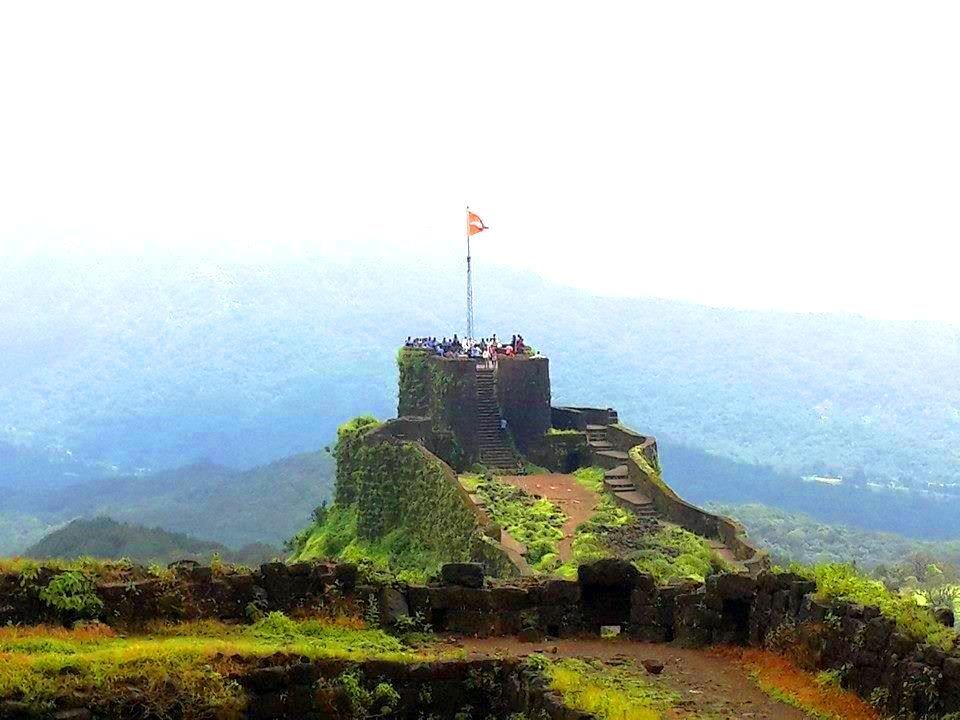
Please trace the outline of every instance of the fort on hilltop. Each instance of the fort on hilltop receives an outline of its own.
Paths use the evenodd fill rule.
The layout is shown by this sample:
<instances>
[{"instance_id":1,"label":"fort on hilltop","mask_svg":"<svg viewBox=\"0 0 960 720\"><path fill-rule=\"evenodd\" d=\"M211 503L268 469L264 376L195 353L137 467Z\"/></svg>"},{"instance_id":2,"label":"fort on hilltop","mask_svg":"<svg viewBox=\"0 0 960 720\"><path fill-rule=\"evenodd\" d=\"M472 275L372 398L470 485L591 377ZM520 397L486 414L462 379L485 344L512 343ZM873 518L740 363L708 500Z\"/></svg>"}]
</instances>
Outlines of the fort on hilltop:
<instances>
[{"instance_id":1,"label":"fort on hilltop","mask_svg":"<svg viewBox=\"0 0 960 720\"><path fill-rule=\"evenodd\" d=\"M531 574L534 560L523 542L511 536L461 474L469 472L523 484L522 477L530 471L551 473L550 489L569 482L569 491L576 490L574 473L587 467L603 474L596 488L597 498L607 498L635 518L649 522L646 528L677 527L695 534L731 567L754 574L767 563L767 556L747 541L742 527L733 520L706 512L682 500L662 479L656 439L624 426L613 408L552 406L549 358L531 351L499 355L494 359L408 344L398 351L398 417L384 422L361 418L340 428L336 454L338 463L335 506L356 507L358 536L369 542L381 542L402 526L410 544L434 553L444 561L467 560L482 562L490 575Z\"/></svg>"}]
</instances>

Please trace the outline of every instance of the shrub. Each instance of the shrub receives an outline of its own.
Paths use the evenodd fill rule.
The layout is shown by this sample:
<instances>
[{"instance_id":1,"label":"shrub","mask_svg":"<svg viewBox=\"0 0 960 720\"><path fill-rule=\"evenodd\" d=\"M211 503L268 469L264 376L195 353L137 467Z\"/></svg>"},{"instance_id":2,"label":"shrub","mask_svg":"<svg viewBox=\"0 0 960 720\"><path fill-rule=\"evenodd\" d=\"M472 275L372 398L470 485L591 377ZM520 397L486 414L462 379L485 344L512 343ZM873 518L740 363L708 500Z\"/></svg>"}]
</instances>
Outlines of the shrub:
<instances>
[{"instance_id":1,"label":"shrub","mask_svg":"<svg viewBox=\"0 0 960 720\"><path fill-rule=\"evenodd\" d=\"M66 571L52 578L46 587L40 591L39 596L47 605L54 608L63 614L70 614L83 618L96 618L103 609L103 602L97 595L94 583L87 575L79 571Z\"/></svg>"},{"instance_id":2,"label":"shrub","mask_svg":"<svg viewBox=\"0 0 960 720\"><path fill-rule=\"evenodd\" d=\"M789 570L816 582L818 595L821 599L850 601L861 605L877 607L884 616L896 622L899 628L915 640L927 642L946 650L953 649L958 638L954 631L939 624L930 609L919 605L913 598L895 594L885 587L882 582L868 578L849 565L836 563L811 566L792 565Z\"/></svg>"}]
</instances>

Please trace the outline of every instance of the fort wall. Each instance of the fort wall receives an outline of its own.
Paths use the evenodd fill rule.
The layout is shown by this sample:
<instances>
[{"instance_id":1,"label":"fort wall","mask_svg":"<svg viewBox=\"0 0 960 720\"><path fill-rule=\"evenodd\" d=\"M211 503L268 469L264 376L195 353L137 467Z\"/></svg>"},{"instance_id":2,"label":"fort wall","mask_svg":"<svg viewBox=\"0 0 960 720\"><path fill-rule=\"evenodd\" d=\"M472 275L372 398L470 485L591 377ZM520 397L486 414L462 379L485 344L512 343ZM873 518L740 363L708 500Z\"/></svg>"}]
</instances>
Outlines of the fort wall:
<instances>
[{"instance_id":1,"label":"fort wall","mask_svg":"<svg viewBox=\"0 0 960 720\"><path fill-rule=\"evenodd\" d=\"M360 606L376 602L382 623L388 627L404 614L425 618L437 632L482 637L519 634L531 638L598 635L602 626L618 626L628 637L649 642L672 642L686 646L721 644L765 646L788 652L809 671L840 670L843 684L866 698L879 698L887 708L932 719L960 711L960 650L947 651L925 643L876 608L818 597L815 582L789 573L762 572L756 580L740 573L709 576L705 582L659 586L625 560L604 560L580 567L577 581L546 579L490 584L469 565L445 567L442 576L449 580L425 585L368 585L353 565L325 563L267 564L254 571L229 569L217 571L188 562L173 565L174 578L158 578L140 566L126 567L124 576L95 584L95 591L103 603L102 621L117 627L134 627L151 621L214 618L239 621L249 617L250 609L291 612L328 605L333 597ZM70 620L40 600L40 590L62 570L42 566L27 583L16 573L0 575L0 624L58 623Z\"/></svg>"}]
</instances>

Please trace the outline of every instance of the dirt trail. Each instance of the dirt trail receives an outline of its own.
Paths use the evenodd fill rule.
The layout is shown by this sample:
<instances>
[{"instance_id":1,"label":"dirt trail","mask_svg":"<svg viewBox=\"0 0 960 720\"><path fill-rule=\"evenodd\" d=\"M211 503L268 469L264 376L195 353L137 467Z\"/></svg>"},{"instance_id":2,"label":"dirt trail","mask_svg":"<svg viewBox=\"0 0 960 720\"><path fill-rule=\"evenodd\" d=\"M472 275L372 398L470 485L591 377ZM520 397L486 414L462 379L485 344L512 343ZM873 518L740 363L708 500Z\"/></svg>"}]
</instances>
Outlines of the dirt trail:
<instances>
[{"instance_id":1,"label":"dirt trail","mask_svg":"<svg viewBox=\"0 0 960 720\"><path fill-rule=\"evenodd\" d=\"M576 528L593 515L593 510L599 499L598 495L579 484L573 475L561 474L542 474L521 476L500 476L501 481L514 485L530 494L545 498L556 504L567 517L562 529L564 536L558 546L558 553L562 563L572 559L572 544Z\"/></svg>"},{"instance_id":2,"label":"dirt trail","mask_svg":"<svg viewBox=\"0 0 960 720\"><path fill-rule=\"evenodd\" d=\"M520 657L533 653L543 653L551 657L596 658L612 664L639 664L643 659L655 659L664 663L664 670L660 676L648 675L649 680L680 693L682 700L677 707L663 714L670 720L691 720L695 718L709 718L713 720L808 720L811 716L797 709L778 702L763 693L742 667L734 661L700 650L691 650L659 644L650 644L618 639L586 639L547 641L540 643L520 643L516 638L492 638L488 639L464 639L458 643L473 657L490 656L504 654Z\"/></svg>"}]
</instances>

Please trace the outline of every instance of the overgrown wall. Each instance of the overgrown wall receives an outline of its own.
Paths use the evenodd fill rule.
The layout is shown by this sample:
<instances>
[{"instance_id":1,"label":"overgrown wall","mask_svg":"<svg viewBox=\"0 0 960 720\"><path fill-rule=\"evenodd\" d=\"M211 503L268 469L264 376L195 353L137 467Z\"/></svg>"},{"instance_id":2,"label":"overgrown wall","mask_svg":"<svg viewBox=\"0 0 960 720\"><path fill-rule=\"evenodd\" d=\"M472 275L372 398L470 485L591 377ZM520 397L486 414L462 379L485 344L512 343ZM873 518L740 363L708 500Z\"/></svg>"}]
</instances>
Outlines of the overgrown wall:
<instances>
[{"instance_id":1,"label":"overgrown wall","mask_svg":"<svg viewBox=\"0 0 960 720\"><path fill-rule=\"evenodd\" d=\"M561 638L598 633L601 625L619 625L626 636L650 642L675 642L690 646L717 644L764 645L789 652L809 670L839 670L844 684L865 697L873 697L905 717L939 718L950 712L960 712L960 651L945 651L920 641L875 608L819 599L814 582L795 575L764 572L756 579L740 574L713 575L703 584L690 583L661 586L623 560L603 560L580 568L578 581L550 579L476 587L453 584L367 586L360 583L354 565L320 563L268 564L253 572L217 572L190 564L179 567L174 579L153 577L143 568L129 568L128 575L95 586L102 603L102 620L116 626L134 625L160 619L212 618L244 619L252 603L261 610L291 611L323 605L332 595L344 601L379 602L382 621L389 622L389 609L400 605L428 620L437 632L484 636L516 634L522 630ZM0 575L0 624L55 622L64 619L40 600L39 590L60 571L43 567L28 581L16 574Z\"/></svg>"},{"instance_id":2,"label":"overgrown wall","mask_svg":"<svg viewBox=\"0 0 960 720\"><path fill-rule=\"evenodd\" d=\"M462 469L478 460L476 376L476 361L440 358L424 350L403 348L397 354L399 376L398 417L426 417L431 419L433 432L438 441L450 444L453 449L445 460L457 469Z\"/></svg>"},{"instance_id":3,"label":"overgrown wall","mask_svg":"<svg viewBox=\"0 0 960 720\"><path fill-rule=\"evenodd\" d=\"M482 563L491 574L508 576L516 573L513 565L496 538L488 537L492 523L472 502L451 468L419 443L385 437L382 427L363 435L361 441L352 445L349 453L339 452L338 462L342 459L352 470L348 480L356 488L349 493L338 491L337 496L351 494L355 497L358 514L357 534L363 539L381 540L394 529L404 527L423 550L437 553L449 562L474 560Z\"/></svg>"}]
</instances>

